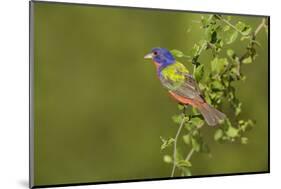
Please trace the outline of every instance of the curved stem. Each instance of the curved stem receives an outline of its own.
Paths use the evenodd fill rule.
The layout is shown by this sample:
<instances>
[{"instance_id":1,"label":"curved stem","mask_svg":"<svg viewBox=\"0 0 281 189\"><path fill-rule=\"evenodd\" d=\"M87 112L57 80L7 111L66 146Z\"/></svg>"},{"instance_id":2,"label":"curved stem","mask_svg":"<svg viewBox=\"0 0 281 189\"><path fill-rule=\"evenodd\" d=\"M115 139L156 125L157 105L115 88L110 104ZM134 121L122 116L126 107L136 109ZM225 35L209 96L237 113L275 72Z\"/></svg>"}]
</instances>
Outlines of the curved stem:
<instances>
[{"instance_id":1,"label":"curved stem","mask_svg":"<svg viewBox=\"0 0 281 189\"><path fill-rule=\"evenodd\" d=\"M240 34L243 36L247 36L243 33L235 26L227 20L221 16L219 16L217 15L218 18L226 24L235 30Z\"/></svg>"},{"instance_id":2,"label":"curved stem","mask_svg":"<svg viewBox=\"0 0 281 189\"><path fill-rule=\"evenodd\" d=\"M254 33L254 36L258 36L257 35L262 28L266 26L266 20L267 19L263 18L260 24L256 29Z\"/></svg>"},{"instance_id":3,"label":"curved stem","mask_svg":"<svg viewBox=\"0 0 281 189\"><path fill-rule=\"evenodd\" d=\"M187 161L189 161L191 157L195 151L194 148L192 148L185 159Z\"/></svg>"},{"instance_id":4,"label":"curved stem","mask_svg":"<svg viewBox=\"0 0 281 189\"><path fill-rule=\"evenodd\" d=\"M186 119L186 118L185 116L182 120L182 121L179 127L174 140L174 145L173 160L173 167L171 175L171 177L173 177L175 172L176 164L177 147L177 140L180 134L182 128Z\"/></svg>"}]
</instances>

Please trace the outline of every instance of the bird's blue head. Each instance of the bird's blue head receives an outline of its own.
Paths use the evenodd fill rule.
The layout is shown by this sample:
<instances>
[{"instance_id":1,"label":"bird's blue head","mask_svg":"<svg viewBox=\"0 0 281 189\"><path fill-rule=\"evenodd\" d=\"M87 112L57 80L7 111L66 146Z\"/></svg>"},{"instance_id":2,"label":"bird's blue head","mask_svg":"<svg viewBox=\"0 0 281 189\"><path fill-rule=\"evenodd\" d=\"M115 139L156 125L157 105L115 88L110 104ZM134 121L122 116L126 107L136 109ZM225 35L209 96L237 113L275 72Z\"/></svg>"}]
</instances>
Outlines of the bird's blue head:
<instances>
[{"instance_id":1,"label":"bird's blue head","mask_svg":"<svg viewBox=\"0 0 281 189\"><path fill-rule=\"evenodd\" d=\"M144 58L149 59L151 59L158 64L159 64L160 68L161 66L162 68L174 63L175 61L174 57L173 56L167 49L163 48L156 47L158 48L153 48L150 53L145 56Z\"/></svg>"}]
</instances>

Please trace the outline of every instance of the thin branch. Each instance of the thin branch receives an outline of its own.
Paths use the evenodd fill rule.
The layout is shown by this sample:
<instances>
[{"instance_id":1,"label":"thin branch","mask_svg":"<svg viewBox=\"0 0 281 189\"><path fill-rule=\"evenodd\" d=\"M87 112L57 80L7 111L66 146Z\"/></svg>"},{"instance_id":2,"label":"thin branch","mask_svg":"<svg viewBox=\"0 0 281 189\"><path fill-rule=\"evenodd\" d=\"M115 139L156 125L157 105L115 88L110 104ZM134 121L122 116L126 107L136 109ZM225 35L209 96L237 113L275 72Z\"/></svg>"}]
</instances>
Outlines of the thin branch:
<instances>
[{"instance_id":1,"label":"thin branch","mask_svg":"<svg viewBox=\"0 0 281 189\"><path fill-rule=\"evenodd\" d=\"M204 49L205 47L206 49L206 46L207 42L205 41L202 45L198 52L198 55L200 55Z\"/></svg>"},{"instance_id":2,"label":"thin branch","mask_svg":"<svg viewBox=\"0 0 281 189\"><path fill-rule=\"evenodd\" d=\"M257 27L255 31L253 32L250 42L248 46L248 50L249 49L253 48L256 43L254 42L258 33L260 32L263 27L266 27L266 20L264 17L261 22ZM246 58L249 56L249 51L247 51L240 57L239 61L241 62Z\"/></svg>"},{"instance_id":3,"label":"thin branch","mask_svg":"<svg viewBox=\"0 0 281 189\"><path fill-rule=\"evenodd\" d=\"M235 30L240 34L243 36L247 36L247 34L245 34L242 32L235 26L227 20L221 16L217 15L216 15L219 19L229 26Z\"/></svg>"},{"instance_id":4,"label":"thin branch","mask_svg":"<svg viewBox=\"0 0 281 189\"><path fill-rule=\"evenodd\" d=\"M256 37L260 30L264 27L266 27L266 20L267 19L263 18L261 23L260 24L256 29L254 33L255 38Z\"/></svg>"},{"instance_id":5,"label":"thin branch","mask_svg":"<svg viewBox=\"0 0 281 189\"><path fill-rule=\"evenodd\" d=\"M171 175L171 177L173 177L175 172L176 164L177 147L177 141L180 134L182 128L186 120L186 118L185 116L182 120L182 121L179 127L175 137L174 144L173 160L173 167Z\"/></svg>"},{"instance_id":6,"label":"thin branch","mask_svg":"<svg viewBox=\"0 0 281 189\"><path fill-rule=\"evenodd\" d=\"M189 161L191 157L195 151L194 148L192 148L185 159L185 161Z\"/></svg>"}]
</instances>

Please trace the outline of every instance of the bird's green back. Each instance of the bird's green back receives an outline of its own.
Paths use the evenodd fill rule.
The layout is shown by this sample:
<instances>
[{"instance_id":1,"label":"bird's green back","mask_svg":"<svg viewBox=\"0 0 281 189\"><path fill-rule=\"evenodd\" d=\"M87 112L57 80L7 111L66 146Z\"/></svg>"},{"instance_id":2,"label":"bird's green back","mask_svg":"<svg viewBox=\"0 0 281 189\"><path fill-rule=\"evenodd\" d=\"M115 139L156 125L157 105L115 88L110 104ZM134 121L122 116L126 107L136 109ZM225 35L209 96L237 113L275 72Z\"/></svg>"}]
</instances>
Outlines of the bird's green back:
<instances>
[{"instance_id":1,"label":"bird's green back","mask_svg":"<svg viewBox=\"0 0 281 189\"><path fill-rule=\"evenodd\" d=\"M161 76L163 81L165 81L166 80L169 84L169 86L165 86L171 89L173 88L173 89L178 87L185 82L185 75L189 73L187 69L183 64L179 62L172 63L174 64L169 65L161 70Z\"/></svg>"}]
</instances>

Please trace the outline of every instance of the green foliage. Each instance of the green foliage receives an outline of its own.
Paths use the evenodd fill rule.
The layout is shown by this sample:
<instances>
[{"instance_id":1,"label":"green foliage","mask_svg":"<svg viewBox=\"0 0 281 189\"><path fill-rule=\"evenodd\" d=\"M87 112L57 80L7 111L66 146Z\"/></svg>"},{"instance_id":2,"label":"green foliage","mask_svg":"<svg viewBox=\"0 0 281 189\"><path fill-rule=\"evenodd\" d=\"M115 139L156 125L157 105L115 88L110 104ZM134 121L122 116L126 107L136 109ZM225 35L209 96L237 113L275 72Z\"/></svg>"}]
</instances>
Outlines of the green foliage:
<instances>
[{"instance_id":1,"label":"green foliage","mask_svg":"<svg viewBox=\"0 0 281 189\"><path fill-rule=\"evenodd\" d=\"M204 75L204 65L202 64L197 67L195 67L194 76L197 82L201 80L202 80L202 79Z\"/></svg>"},{"instance_id":2,"label":"green foliage","mask_svg":"<svg viewBox=\"0 0 281 189\"><path fill-rule=\"evenodd\" d=\"M178 57L180 58L184 56L184 53L181 51L174 49L170 51L173 55L173 56Z\"/></svg>"},{"instance_id":3,"label":"green foliage","mask_svg":"<svg viewBox=\"0 0 281 189\"><path fill-rule=\"evenodd\" d=\"M246 80L246 77L241 71L241 66L254 63L257 53L256 48L259 44L255 37L261 28L267 29L264 18L254 32L251 26L241 21L232 24L231 17L226 17L219 15L210 15L201 18L201 27L204 31L204 35L203 39L193 45L189 55L185 55L185 53L179 50L171 50L174 56L180 58L187 57L189 62L193 64L193 75L197 82L201 91L204 94L205 100L213 106L220 109L227 114L227 118L217 127L213 128L209 127L208 129L216 129L214 133L213 139L220 143L230 143L238 141L242 144L246 144L250 141L244 135L256 125L254 121L250 119L244 120L240 118L243 111L242 103L237 96L234 83ZM183 154L174 146L174 157L164 155L164 162L171 163L180 170L182 176L190 176L192 164L190 160L193 153L210 153L209 145L205 142L201 130L205 122L203 118L194 108L187 114L184 106L179 105L178 109L184 112L173 116L172 118L175 124L180 125L184 124L184 133L181 138L182 144L188 146L190 150L185 159ZM247 41L244 54L238 54L235 50L231 48L231 44L240 42ZM161 137L162 143L161 150L165 149L173 144L177 143L177 137L165 140ZM210 53L213 58L208 62L201 63L199 60L201 53ZM207 73L205 68L209 62L211 70ZM231 111L225 112L223 107L230 107ZM171 175L174 176L174 169Z\"/></svg>"},{"instance_id":4,"label":"green foliage","mask_svg":"<svg viewBox=\"0 0 281 189\"><path fill-rule=\"evenodd\" d=\"M174 139L173 138L165 139L161 137L160 138L162 142L161 149L162 150L163 150L171 145L174 141Z\"/></svg>"}]
</instances>

